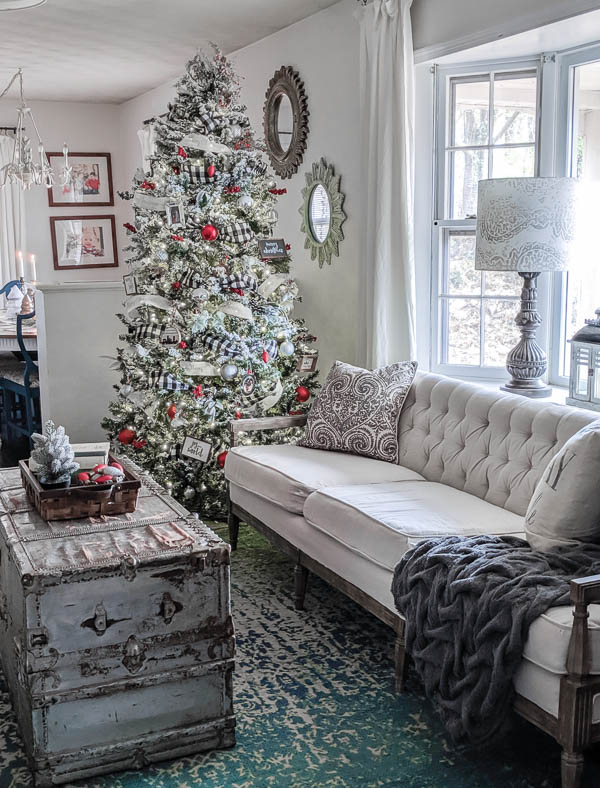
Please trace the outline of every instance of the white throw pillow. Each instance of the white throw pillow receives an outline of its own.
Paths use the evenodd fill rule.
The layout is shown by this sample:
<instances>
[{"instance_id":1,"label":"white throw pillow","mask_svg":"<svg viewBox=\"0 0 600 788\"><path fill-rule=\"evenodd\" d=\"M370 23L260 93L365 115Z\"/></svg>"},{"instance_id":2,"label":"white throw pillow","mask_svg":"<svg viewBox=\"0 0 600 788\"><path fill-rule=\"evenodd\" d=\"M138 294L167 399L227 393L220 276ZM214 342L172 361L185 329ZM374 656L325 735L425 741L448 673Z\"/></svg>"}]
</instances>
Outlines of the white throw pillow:
<instances>
[{"instance_id":1,"label":"white throw pillow","mask_svg":"<svg viewBox=\"0 0 600 788\"><path fill-rule=\"evenodd\" d=\"M305 434L299 445L322 450L347 452L397 464L399 451L398 436L398 424L401 410L416 373L417 362L401 362L371 371L337 361L333 365L322 388L309 413Z\"/></svg>"},{"instance_id":2,"label":"white throw pillow","mask_svg":"<svg viewBox=\"0 0 600 788\"><path fill-rule=\"evenodd\" d=\"M525 527L528 541L533 548L545 552L558 546L574 546L580 543L600 543L600 422L594 422L573 435L549 463L536 487L525 516Z\"/></svg>"}]
</instances>

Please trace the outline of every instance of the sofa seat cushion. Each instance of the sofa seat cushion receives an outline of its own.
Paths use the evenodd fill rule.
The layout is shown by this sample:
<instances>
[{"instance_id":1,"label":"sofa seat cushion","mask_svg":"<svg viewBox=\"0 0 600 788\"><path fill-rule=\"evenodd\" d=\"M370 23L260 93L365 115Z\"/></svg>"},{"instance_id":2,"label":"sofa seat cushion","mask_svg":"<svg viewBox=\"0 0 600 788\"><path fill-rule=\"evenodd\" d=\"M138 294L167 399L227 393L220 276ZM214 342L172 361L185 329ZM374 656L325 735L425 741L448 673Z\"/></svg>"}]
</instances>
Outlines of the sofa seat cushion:
<instances>
[{"instance_id":1,"label":"sofa seat cushion","mask_svg":"<svg viewBox=\"0 0 600 788\"><path fill-rule=\"evenodd\" d=\"M402 481L376 484L358 484L351 486L327 487L309 496L304 507L304 515L307 522L379 566L392 570L407 550L423 539L451 535L507 534L522 535L523 521L521 517L466 493L439 483Z\"/></svg>"},{"instance_id":2,"label":"sofa seat cushion","mask_svg":"<svg viewBox=\"0 0 600 788\"><path fill-rule=\"evenodd\" d=\"M272 445L235 447L228 452L225 468L226 478L238 486L278 505L290 512L302 514L305 501L310 494L323 487L408 480L423 480L417 472L387 462L354 455L310 449L290 444Z\"/></svg>"},{"instance_id":3,"label":"sofa seat cushion","mask_svg":"<svg viewBox=\"0 0 600 788\"><path fill-rule=\"evenodd\" d=\"M551 608L535 620L530 627L523 655L524 659L537 665L545 670L561 675L566 673L567 652L573 624L573 607L569 605ZM589 616L588 623L589 639L591 651L591 673L600 675L600 605L595 604L588 607Z\"/></svg>"}]
</instances>

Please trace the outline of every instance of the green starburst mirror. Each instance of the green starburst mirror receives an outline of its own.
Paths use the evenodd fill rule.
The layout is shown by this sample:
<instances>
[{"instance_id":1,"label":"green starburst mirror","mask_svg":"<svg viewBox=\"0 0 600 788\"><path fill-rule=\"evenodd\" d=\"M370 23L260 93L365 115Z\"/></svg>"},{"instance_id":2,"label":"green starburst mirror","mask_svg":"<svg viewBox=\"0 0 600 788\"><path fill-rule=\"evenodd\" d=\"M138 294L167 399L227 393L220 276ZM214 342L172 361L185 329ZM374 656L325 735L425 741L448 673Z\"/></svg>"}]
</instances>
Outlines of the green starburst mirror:
<instances>
[{"instance_id":1,"label":"green starburst mirror","mask_svg":"<svg viewBox=\"0 0 600 788\"><path fill-rule=\"evenodd\" d=\"M322 158L319 162L313 163L311 171L305 174L306 186L302 191L303 204L299 210L302 217L301 231L305 233L304 249L310 249L312 261L318 258L319 267L331 263L332 255L339 256L339 244L344 238L342 226L347 217L343 209L344 196L340 190L341 175L336 176L333 167Z\"/></svg>"}]
</instances>

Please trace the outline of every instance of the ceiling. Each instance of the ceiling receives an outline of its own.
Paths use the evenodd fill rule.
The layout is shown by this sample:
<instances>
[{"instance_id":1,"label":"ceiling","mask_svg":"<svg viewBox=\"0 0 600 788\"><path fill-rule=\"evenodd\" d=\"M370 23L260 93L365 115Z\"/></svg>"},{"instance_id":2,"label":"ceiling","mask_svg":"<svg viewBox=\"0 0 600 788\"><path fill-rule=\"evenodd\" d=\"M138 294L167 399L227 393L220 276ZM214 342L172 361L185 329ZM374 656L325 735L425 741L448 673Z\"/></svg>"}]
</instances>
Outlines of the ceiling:
<instances>
[{"instance_id":1,"label":"ceiling","mask_svg":"<svg viewBox=\"0 0 600 788\"><path fill-rule=\"evenodd\" d=\"M46 5L29 10L0 12L0 93L17 67L23 66L26 96L33 99L122 103L180 74L185 61L209 41L214 41L227 53L237 50L333 4L339 0L48 0ZM7 95L16 96L14 89Z\"/></svg>"}]
</instances>

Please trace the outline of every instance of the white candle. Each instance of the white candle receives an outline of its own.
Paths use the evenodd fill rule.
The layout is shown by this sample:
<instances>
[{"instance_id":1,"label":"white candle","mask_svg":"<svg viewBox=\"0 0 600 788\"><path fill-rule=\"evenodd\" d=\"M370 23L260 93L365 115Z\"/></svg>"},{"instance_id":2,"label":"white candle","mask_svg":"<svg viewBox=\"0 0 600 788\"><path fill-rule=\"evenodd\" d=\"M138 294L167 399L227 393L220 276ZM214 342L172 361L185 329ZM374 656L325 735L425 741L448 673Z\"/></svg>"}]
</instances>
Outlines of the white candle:
<instances>
[{"instance_id":1,"label":"white candle","mask_svg":"<svg viewBox=\"0 0 600 788\"><path fill-rule=\"evenodd\" d=\"M17 250L17 278L24 278L23 255L22 250Z\"/></svg>"},{"instance_id":2,"label":"white candle","mask_svg":"<svg viewBox=\"0 0 600 788\"><path fill-rule=\"evenodd\" d=\"M37 280L36 271L36 255L32 253L29 258L30 262L31 272L31 284L35 285Z\"/></svg>"}]
</instances>

